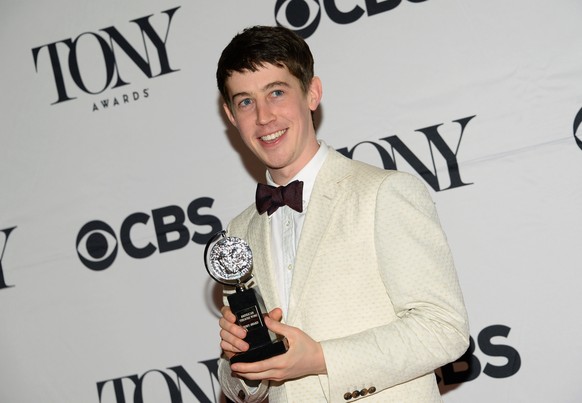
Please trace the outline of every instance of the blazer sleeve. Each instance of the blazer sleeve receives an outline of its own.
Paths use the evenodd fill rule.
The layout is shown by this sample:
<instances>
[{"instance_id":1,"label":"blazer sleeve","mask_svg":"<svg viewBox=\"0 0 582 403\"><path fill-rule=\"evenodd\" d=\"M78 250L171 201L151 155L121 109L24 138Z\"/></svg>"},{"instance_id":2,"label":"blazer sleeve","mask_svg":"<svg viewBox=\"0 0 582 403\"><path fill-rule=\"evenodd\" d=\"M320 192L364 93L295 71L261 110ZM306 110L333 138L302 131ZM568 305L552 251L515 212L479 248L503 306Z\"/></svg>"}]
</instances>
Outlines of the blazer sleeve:
<instances>
[{"instance_id":1,"label":"blazer sleeve","mask_svg":"<svg viewBox=\"0 0 582 403\"><path fill-rule=\"evenodd\" d=\"M373 385L378 392L431 373L437 368L456 359L465 352L469 344L468 319L452 258L445 236L441 228L434 205L424 185L411 174L395 173L386 177L379 186L376 197L374 239L378 268L387 294L392 303L397 318L389 323L348 336L321 342L328 370L327 381L330 397L341 396L356 385Z\"/></svg>"}]
</instances>

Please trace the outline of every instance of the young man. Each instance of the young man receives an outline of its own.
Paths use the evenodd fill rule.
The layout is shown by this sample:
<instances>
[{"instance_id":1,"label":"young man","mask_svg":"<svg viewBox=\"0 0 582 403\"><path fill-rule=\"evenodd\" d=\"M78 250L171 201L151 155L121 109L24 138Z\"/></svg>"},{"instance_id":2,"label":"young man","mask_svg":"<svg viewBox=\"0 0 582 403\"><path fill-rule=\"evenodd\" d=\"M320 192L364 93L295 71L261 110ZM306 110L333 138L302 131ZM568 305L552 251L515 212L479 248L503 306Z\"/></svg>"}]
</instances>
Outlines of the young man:
<instances>
[{"instance_id":1,"label":"young man","mask_svg":"<svg viewBox=\"0 0 582 403\"><path fill-rule=\"evenodd\" d=\"M286 353L259 362L230 364L228 360L235 354L248 349L243 328L236 325L233 312L225 305L219 324L223 355L219 364L219 378L226 396L238 402L261 402L269 395L269 402L341 402L361 399L365 402L441 402L433 370L463 355L469 344L468 322L461 292L449 249L430 196L419 180L409 174L385 170L346 158L316 138L312 115L321 101L322 87L320 79L314 76L312 55L305 41L284 27L259 27L248 29L237 35L224 50L218 63L217 83L224 100L224 111L241 136L246 145L265 166L267 183L279 188L297 180L302 181L302 200L292 208L281 203L280 196L292 191L283 190L274 198L275 206L251 205L229 224L227 234L247 240L253 252L253 277L270 312L265 322L272 331L287 338L290 347ZM225 295L234 292L226 286Z\"/></svg>"}]
</instances>

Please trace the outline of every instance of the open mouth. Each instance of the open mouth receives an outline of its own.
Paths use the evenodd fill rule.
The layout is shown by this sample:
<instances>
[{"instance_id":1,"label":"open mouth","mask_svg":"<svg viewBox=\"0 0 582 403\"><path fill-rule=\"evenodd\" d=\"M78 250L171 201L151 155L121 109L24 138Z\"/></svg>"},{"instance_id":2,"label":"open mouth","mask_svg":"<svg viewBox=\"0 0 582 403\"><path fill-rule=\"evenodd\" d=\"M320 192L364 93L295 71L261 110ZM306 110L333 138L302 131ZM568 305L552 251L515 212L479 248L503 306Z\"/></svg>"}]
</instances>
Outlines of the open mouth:
<instances>
[{"instance_id":1,"label":"open mouth","mask_svg":"<svg viewBox=\"0 0 582 403\"><path fill-rule=\"evenodd\" d=\"M262 141L268 142L272 142L276 140L284 134L287 130L288 129L283 129L276 132L260 137Z\"/></svg>"}]
</instances>

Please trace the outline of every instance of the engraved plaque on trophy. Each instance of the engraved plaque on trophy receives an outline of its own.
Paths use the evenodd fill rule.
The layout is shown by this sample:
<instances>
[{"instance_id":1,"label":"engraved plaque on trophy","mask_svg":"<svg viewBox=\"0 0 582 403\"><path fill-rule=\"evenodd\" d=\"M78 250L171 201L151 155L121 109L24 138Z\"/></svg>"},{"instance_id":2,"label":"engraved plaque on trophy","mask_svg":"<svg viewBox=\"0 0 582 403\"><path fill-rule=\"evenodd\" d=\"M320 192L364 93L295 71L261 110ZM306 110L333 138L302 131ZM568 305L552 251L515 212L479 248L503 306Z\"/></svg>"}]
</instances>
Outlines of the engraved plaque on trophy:
<instances>
[{"instance_id":1,"label":"engraved plaque on trophy","mask_svg":"<svg viewBox=\"0 0 582 403\"><path fill-rule=\"evenodd\" d=\"M235 287L236 292L227 296L231 310L236 317L236 323L247 330L247 334L244 340L249 344L249 350L235 355L230 359L230 363L241 362L253 362L263 360L286 352L288 348L287 340L276 335L267 328L264 322L266 311L261 295L256 287L247 288L244 284L250 281L252 268L252 252L247 242L240 238L227 236L224 230L213 236L207 244L204 252L204 256L206 269L211 277L220 284Z\"/></svg>"}]
</instances>

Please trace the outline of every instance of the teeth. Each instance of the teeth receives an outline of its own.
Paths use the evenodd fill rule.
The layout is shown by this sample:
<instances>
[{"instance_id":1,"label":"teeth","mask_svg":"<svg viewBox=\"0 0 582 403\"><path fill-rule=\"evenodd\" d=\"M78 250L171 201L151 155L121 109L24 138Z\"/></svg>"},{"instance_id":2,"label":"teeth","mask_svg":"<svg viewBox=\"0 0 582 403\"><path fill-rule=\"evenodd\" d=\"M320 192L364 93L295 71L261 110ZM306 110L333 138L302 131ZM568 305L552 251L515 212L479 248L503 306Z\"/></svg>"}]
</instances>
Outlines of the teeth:
<instances>
[{"instance_id":1,"label":"teeth","mask_svg":"<svg viewBox=\"0 0 582 403\"><path fill-rule=\"evenodd\" d=\"M284 129L274 133L264 136L261 137L261 140L266 141L271 141L275 140L281 136L285 133L286 129Z\"/></svg>"}]
</instances>

